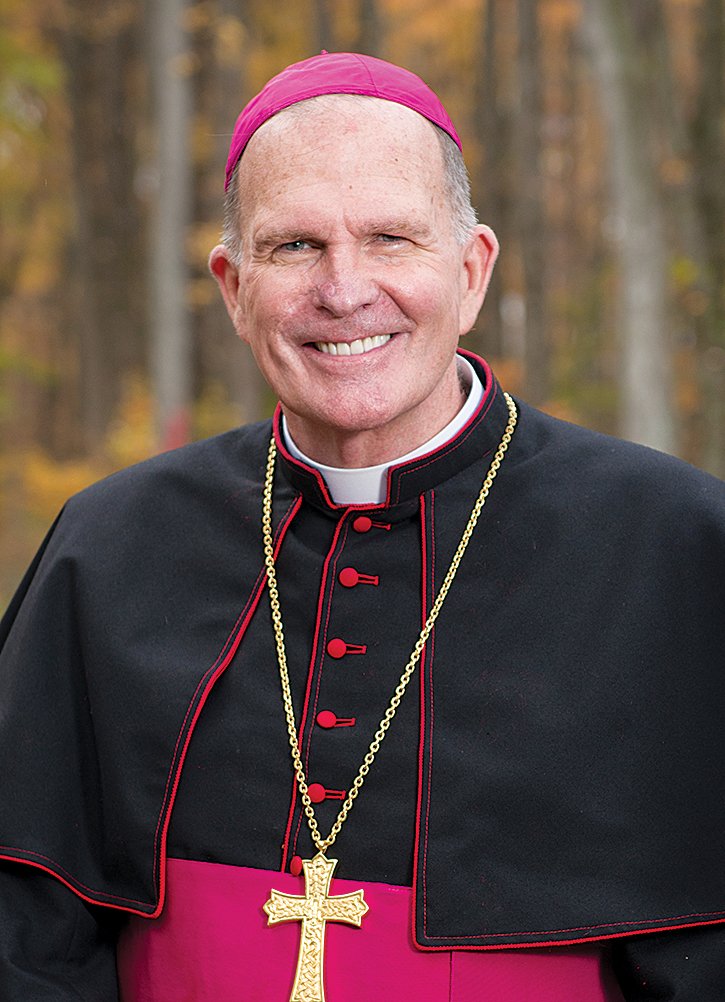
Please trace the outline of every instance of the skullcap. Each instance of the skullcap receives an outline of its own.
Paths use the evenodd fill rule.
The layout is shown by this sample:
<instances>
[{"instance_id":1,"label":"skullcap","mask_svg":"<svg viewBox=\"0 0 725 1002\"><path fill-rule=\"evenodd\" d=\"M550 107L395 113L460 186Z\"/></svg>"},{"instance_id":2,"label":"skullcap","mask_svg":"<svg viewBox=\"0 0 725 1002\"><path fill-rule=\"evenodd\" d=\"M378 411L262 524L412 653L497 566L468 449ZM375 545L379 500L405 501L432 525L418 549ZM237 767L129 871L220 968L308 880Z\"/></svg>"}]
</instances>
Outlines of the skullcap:
<instances>
[{"instance_id":1,"label":"skullcap","mask_svg":"<svg viewBox=\"0 0 725 1002\"><path fill-rule=\"evenodd\" d=\"M225 191L228 186L235 168L250 138L261 125L283 109L310 98L326 94L347 94L366 95L398 103L415 111L445 131L461 149L461 142L453 124L437 95L415 74L401 67L371 56L354 53L324 53L290 65L270 80L242 111L236 122L230 147L226 170Z\"/></svg>"}]
</instances>

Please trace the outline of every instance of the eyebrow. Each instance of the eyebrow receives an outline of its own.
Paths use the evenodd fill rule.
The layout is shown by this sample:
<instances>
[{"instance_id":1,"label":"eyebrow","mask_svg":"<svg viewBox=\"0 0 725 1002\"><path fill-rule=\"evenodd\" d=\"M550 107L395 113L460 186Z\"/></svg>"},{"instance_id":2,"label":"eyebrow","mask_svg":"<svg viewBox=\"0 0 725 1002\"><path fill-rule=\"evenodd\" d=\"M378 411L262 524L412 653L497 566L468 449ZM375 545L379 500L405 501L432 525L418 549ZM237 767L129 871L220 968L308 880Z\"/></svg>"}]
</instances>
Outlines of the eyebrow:
<instances>
[{"instance_id":1,"label":"eyebrow","mask_svg":"<svg viewBox=\"0 0 725 1002\"><path fill-rule=\"evenodd\" d=\"M264 230L253 238L253 248L256 250L266 250L292 241L312 239L306 232L301 229L293 229L268 230Z\"/></svg>"},{"instance_id":2,"label":"eyebrow","mask_svg":"<svg viewBox=\"0 0 725 1002\"><path fill-rule=\"evenodd\" d=\"M420 240L429 240L432 236L432 231L429 225L422 220L412 217L384 217L369 221L366 225L367 231L371 234L382 234L399 235ZM325 243L325 239L313 235L312 231L302 228L286 227L272 230L263 229L258 235L253 238L253 246L255 250L264 250L299 240L307 240L313 243Z\"/></svg>"},{"instance_id":3,"label":"eyebrow","mask_svg":"<svg viewBox=\"0 0 725 1002\"><path fill-rule=\"evenodd\" d=\"M432 233L430 226L422 220L414 217L387 217L373 222L370 232L394 235L398 234L420 239L429 239Z\"/></svg>"}]
</instances>

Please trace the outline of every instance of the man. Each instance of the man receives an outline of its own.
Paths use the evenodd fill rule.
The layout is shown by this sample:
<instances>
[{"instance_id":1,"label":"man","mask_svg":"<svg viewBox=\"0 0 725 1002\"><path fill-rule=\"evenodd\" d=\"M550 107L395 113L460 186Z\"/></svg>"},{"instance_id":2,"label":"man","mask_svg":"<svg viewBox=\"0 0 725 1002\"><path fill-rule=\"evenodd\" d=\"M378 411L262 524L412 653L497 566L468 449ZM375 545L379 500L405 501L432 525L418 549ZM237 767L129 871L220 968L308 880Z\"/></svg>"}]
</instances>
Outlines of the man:
<instances>
[{"instance_id":1,"label":"man","mask_svg":"<svg viewBox=\"0 0 725 1002\"><path fill-rule=\"evenodd\" d=\"M456 131L436 96L409 72L366 56L326 54L285 69L241 112L228 163L226 238L209 259L234 325L282 403L274 420L163 456L111 478L69 501L20 589L6 619L2 675L3 809L0 824L0 994L3 999L110 999L143 1000L529 1000L540 1002L664 999L705 1002L725 998L722 607L723 485L674 459L563 424L505 396L484 362L456 349L482 304L497 252L496 238L472 215Z\"/></svg>"}]
</instances>

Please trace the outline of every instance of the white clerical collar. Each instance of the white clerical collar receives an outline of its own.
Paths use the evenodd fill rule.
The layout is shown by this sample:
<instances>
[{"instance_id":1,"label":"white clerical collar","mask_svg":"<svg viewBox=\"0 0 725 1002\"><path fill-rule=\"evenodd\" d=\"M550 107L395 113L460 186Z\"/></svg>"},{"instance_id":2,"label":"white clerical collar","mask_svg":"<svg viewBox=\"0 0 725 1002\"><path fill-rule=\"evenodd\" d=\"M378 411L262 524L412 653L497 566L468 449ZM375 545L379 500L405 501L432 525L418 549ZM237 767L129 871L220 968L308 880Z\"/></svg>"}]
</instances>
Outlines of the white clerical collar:
<instances>
[{"instance_id":1,"label":"white clerical collar","mask_svg":"<svg viewBox=\"0 0 725 1002\"><path fill-rule=\"evenodd\" d=\"M330 467L315 461L304 454L293 441L283 414L282 430L287 447L292 456L319 471L325 480L331 497L336 504L379 504L385 499L387 486L387 472L390 467L400 465L437 449L456 436L475 412L484 394L483 385L470 363L462 356L457 356L458 372L462 382L469 387L466 401L451 421L431 439L412 451L396 459L375 466L359 468L340 468Z\"/></svg>"}]
</instances>

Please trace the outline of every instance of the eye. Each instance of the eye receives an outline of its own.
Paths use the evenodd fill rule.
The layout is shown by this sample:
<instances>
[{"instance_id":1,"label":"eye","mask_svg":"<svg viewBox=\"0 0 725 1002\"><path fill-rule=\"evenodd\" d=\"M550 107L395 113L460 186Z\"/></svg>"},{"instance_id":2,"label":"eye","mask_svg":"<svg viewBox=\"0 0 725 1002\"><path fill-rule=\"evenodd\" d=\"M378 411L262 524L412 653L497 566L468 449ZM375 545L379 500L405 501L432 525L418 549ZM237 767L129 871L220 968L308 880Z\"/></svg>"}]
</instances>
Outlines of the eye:
<instances>
[{"instance_id":1,"label":"eye","mask_svg":"<svg viewBox=\"0 0 725 1002\"><path fill-rule=\"evenodd\" d=\"M405 242L405 238L399 235L386 233L382 233L377 236L378 240L384 243L390 244L401 243Z\"/></svg>"},{"instance_id":2,"label":"eye","mask_svg":"<svg viewBox=\"0 0 725 1002\"><path fill-rule=\"evenodd\" d=\"M308 249L311 245L306 240L298 239L281 244L278 248L279 251L290 253L296 253Z\"/></svg>"}]
</instances>

